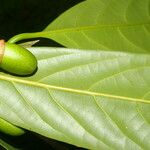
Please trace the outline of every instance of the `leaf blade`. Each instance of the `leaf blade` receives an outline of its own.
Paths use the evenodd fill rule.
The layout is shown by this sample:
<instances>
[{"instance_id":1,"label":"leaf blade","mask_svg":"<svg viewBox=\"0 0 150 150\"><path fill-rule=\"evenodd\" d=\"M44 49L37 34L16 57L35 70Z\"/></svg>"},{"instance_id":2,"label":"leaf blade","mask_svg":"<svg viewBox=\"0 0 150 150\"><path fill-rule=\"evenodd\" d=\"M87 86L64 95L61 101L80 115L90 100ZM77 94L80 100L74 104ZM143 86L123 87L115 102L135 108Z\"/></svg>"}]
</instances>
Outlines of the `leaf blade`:
<instances>
[{"instance_id":1,"label":"leaf blade","mask_svg":"<svg viewBox=\"0 0 150 150\"><path fill-rule=\"evenodd\" d=\"M51 138L55 139L86 148L97 149L119 149L117 148L126 149L146 149L150 148L149 137L150 120L149 115L150 99L148 91L150 82L149 77L150 67L149 54L143 54L116 52L111 52L88 50L76 50L61 48L31 48L30 49L38 59L39 66L39 70L34 76L26 78L13 77L2 73L0 75L0 88L2 91L0 94L1 109L0 110L0 116L10 122L18 126ZM131 77L127 79L132 82L132 88L130 86L127 82L122 82L116 86L108 86L109 77L105 82L108 85L102 84L97 85L96 91L94 88L90 91L86 91L87 80L92 83L95 78L104 79L99 74L108 70L108 75L112 75L114 70L108 69L108 64L111 66L117 66L117 70L116 72L125 70L129 68L136 68L139 66L138 70L129 72L126 77L130 75ZM66 76L67 79L64 83L57 79L57 74L62 72L66 67L68 75L68 67L73 67L72 74L69 74L71 80ZM88 72L93 76L89 76L86 72L87 79L82 81L80 79L77 83L77 78L82 79L86 77L81 71L89 70L89 66L92 64L91 69L96 70L98 65L100 69L95 75L94 77L94 72ZM48 74L53 74L55 71L55 83L53 82L54 78L39 82L40 78ZM116 63L112 63L117 57L120 61ZM118 87L123 87L118 92ZM122 77L119 81L125 81ZM68 84L69 81L76 81ZM130 61L124 61L124 58ZM102 85L103 88L97 88ZM85 85L84 89L81 85ZM67 66L69 62L71 65ZM131 78L133 75L135 78Z\"/></svg>"},{"instance_id":2,"label":"leaf blade","mask_svg":"<svg viewBox=\"0 0 150 150\"><path fill-rule=\"evenodd\" d=\"M45 36L54 40L69 48L95 49L112 50L119 51L121 50L133 52L149 52L150 27L149 10L149 0L140 1L130 0L126 1L120 0L119 1L115 0L111 1L102 0L98 0L90 1L92 0L87 0L77 5L63 14L59 17L53 22L44 30L47 34Z\"/></svg>"}]
</instances>

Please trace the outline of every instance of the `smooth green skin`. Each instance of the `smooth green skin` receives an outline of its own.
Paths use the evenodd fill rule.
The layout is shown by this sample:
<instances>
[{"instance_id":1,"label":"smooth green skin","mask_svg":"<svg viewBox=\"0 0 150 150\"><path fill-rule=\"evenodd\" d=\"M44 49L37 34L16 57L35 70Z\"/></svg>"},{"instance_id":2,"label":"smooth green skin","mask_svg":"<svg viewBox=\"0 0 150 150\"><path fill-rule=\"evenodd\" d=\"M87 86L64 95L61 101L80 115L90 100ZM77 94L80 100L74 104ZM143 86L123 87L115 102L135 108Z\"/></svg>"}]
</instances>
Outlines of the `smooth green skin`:
<instances>
[{"instance_id":1,"label":"smooth green skin","mask_svg":"<svg viewBox=\"0 0 150 150\"><path fill-rule=\"evenodd\" d=\"M37 61L34 55L30 52L24 48L20 46L15 44L5 43L5 46L4 55L2 59L2 61L0 65L1 68L8 72L19 75L27 75L31 74L36 70L37 66ZM18 136L24 134L24 130L21 129L0 118L0 131L13 136Z\"/></svg>"},{"instance_id":2,"label":"smooth green skin","mask_svg":"<svg viewBox=\"0 0 150 150\"><path fill-rule=\"evenodd\" d=\"M2 61L0 65L1 68L6 71L13 74L20 75L28 75L33 74L37 67L37 61L34 55L26 49L18 45L10 43L5 43L5 46L4 55L2 59Z\"/></svg>"},{"instance_id":3,"label":"smooth green skin","mask_svg":"<svg viewBox=\"0 0 150 150\"><path fill-rule=\"evenodd\" d=\"M13 125L6 121L1 118L0 119L0 131L6 134L8 134L14 136L19 136L25 133L24 130L21 129Z\"/></svg>"}]
</instances>

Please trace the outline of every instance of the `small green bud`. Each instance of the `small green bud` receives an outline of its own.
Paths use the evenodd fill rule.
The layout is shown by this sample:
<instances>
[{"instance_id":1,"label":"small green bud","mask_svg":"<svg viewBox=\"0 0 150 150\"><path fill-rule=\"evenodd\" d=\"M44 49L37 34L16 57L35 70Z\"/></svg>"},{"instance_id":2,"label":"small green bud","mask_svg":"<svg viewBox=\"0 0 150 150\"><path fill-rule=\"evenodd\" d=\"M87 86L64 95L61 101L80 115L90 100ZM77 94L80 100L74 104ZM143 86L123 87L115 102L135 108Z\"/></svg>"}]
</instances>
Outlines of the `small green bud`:
<instances>
[{"instance_id":1,"label":"small green bud","mask_svg":"<svg viewBox=\"0 0 150 150\"><path fill-rule=\"evenodd\" d=\"M29 75L33 73L34 73L37 68L37 61L34 55L29 51L23 47L20 46L20 45L9 43L5 43L4 40L0 40L0 68L1 68L6 71L13 74L25 76L25 75Z\"/></svg>"}]
</instances>

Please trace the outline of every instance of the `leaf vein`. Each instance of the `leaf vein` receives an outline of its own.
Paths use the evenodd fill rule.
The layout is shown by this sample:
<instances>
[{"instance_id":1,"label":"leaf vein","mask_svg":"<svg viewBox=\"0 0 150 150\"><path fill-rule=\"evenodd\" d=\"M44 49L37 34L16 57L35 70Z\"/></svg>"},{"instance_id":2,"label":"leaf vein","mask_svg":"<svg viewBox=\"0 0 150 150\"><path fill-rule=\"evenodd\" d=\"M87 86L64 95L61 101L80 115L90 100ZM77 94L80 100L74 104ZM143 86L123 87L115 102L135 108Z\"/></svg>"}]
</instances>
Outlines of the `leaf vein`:
<instances>
[{"instance_id":1,"label":"leaf vein","mask_svg":"<svg viewBox=\"0 0 150 150\"><path fill-rule=\"evenodd\" d=\"M144 68L149 68L150 66L138 66L140 67L135 67L124 70L125 71L118 72L114 74L107 76L104 78L99 80L94 83L87 89L88 91L92 90L92 88L96 86L96 85L101 83L102 82L107 79L109 79L121 74L134 70L136 70Z\"/></svg>"},{"instance_id":2,"label":"leaf vein","mask_svg":"<svg viewBox=\"0 0 150 150\"><path fill-rule=\"evenodd\" d=\"M150 101L145 99L134 98L130 97L121 96L110 94L90 91L82 90L78 89L74 89L65 87L56 86L37 82L33 81L29 81L18 78L11 77L7 76L0 75L0 79L3 80L11 82L16 82L22 84L24 84L32 86L39 87L47 89L47 88L51 89L56 90L67 92L69 92L77 94L89 95L102 96L100 97L115 98L117 100L121 100L133 102L145 103L150 104Z\"/></svg>"},{"instance_id":3,"label":"leaf vein","mask_svg":"<svg viewBox=\"0 0 150 150\"><path fill-rule=\"evenodd\" d=\"M109 122L111 123L111 120L113 124L116 125L119 130L120 132L121 130L121 133L125 136L126 140L128 136L129 140L136 144L137 145L141 148L141 145L140 145L134 141L131 137L129 137L130 136L125 133L127 132L124 132L114 120L107 112L107 111L103 109L103 107L99 104L101 103L98 103L95 96L93 96L93 98L95 102L99 108L101 110L102 110L105 115L109 118ZM125 145L125 144L124 143L124 145Z\"/></svg>"},{"instance_id":4,"label":"leaf vein","mask_svg":"<svg viewBox=\"0 0 150 150\"><path fill-rule=\"evenodd\" d=\"M84 129L84 132L86 132L93 137L107 146L109 145L103 141L93 134L88 131L75 117L70 113L68 111L63 105L58 102L56 98L53 97L50 93L49 89L47 89L54 102L67 114L77 123L80 127Z\"/></svg>"},{"instance_id":5,"label":"leaf vein","mask_svg":"<svg viewBox=\"0 0 150 150\"><path fill-rule=\"evenodd\" d=\"M47 76L43 77L37 81L40 82L42 81L46 78L48 78L53 75L59 73L68 71L76 68L88 66L88 65L98 63L98 62L101 63L102 63L109 60L109 61L112 60L110 61L119 59L119 57L111 57L113 58L108 58L99 60L97 61L97 60L94 62L92 62L80 65L76 66L76 65L72 67L67 68L63 70L58 70L58 71L51 74ZM128 57L126 56L119 56L122 57Z\"/></svg>"}]
</instances>

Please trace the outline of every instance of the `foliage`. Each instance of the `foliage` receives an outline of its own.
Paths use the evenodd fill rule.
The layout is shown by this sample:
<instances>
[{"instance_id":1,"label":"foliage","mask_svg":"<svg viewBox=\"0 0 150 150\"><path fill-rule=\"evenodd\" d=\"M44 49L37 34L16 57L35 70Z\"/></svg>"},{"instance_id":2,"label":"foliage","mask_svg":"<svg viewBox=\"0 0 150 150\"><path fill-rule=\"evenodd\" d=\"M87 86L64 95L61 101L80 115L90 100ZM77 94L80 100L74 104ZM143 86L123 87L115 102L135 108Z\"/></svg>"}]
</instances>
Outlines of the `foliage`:
<instances>
[{"instance_id":1,"label":"foliage","mask_svg":"<svg viewBox=\"0 0 150 150\"><path fill-rule=\"evenodd\" d=\"M38 60L38 71L32 77L16 77L4 73L0 73L0 103L1 101L0 117L22 128L38 133L42 135L78 146L90 149L150 149L150 91L150 57L149 53L150 43L150 39L149 0L118 0L86 0L67 11L59 17L42 32L30 34L24 34L14 37L9 41L17 41L22 39L26 39L33 36L50 38L67 47L68 48L33 47L28 49L35 55Z\"/></svg>"}]
</instances>

